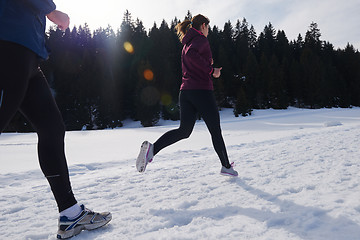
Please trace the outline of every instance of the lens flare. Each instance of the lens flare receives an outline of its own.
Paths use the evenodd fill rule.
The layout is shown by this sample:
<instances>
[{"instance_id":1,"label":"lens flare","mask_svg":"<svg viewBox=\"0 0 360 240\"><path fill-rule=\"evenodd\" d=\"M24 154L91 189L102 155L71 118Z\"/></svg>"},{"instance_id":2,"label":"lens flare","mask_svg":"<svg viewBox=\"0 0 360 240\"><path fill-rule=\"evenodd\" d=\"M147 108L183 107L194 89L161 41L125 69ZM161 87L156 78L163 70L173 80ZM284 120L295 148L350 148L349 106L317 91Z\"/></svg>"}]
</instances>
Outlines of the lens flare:
<instances>
[{"instance_id":1,"label":"lens flare","mask_svg":"<svg viewBox=\"0 0 360 240\"><path fill-rule=\"evenodd\" d=\"M151 81L152 81L154 77L154 73L149 69L148 69L144 70L144 71L143 75L146 80Z\"/></svg>"},{"instance_id":2,"label":"lens flare","mask_svg":"<svg viewBox=\"0 0 360 240\"><path fill-rule=\"evenodd\" d=\"M171 95L167 94L163 94L161 97L161 101L162 105L167 106L171 104L172 103L172 99Z\"/></svg>"},{"instance_id":3,"label":"lens flare","mask_svg":"<svg viewBox=\"0 0 360 240\"><path fill-rule=\"evenodd\" d=\"M129 42L124 42L124 48L127 52L131 54L134 53L134 49L132 44Z\"/></svg>"}]
</instances>

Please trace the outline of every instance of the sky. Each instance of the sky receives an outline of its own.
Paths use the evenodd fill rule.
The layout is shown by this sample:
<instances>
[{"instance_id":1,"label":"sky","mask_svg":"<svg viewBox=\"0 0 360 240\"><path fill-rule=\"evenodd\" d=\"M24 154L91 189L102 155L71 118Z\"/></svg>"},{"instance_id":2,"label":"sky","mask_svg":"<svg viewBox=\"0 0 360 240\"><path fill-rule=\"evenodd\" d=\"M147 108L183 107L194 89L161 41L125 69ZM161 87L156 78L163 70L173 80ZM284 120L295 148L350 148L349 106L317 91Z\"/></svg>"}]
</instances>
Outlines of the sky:
<instances>
[{"instance_id":1,"label":"sky","mask_svg":"<svg viewBox=\"0 0 360 240\"><path fill-rule=\"evenodd\" d=\"M129 1L113 0L103 0L99 1L89 0L54 0L58 10L65 12L70 16L71 22L70 27L88 24L91 30L95 30L101 27L107 27L109 24L115 31L119 28L125 11L129 10L134 20L137 18L142 21L147 31L154 25L154 21L159 26L164 19L169 25L176 16L179 20L183 20L188 10L194 15L201 13L209 18L211 27L215 25L222 29L225 23L230 21L234 27L236 22L245 18L249 24L254 26L258 36L270 21L276 30L284 30L289 40L295 40L300 33L304 37L306 32L312 22L317 23L322 35L320 39L332 43L335 48L345 48L348 43L352 44L355 48L360 50L360 0L348 0L344 1L334 0L263 0L259 1L247 0L226 0L222 1L212 0L184 0L180 1L162 0L133 0Z\"/></svg>"}]
</instances>

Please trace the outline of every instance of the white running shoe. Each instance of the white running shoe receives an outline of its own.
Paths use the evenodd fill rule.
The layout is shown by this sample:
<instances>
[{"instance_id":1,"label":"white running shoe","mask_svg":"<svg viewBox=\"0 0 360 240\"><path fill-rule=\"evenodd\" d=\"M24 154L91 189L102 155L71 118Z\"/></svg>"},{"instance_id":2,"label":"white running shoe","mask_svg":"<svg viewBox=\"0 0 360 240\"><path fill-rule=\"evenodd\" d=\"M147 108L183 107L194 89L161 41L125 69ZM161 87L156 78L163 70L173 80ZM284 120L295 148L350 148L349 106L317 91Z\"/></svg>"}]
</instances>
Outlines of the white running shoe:
<instances>
[{"instance_id":1,"label":"white running shoe","mask_svg":"<svg viewBox=\"0 0 360 240\"><path fill-rule=\"evenodd\" d=\"M88 209L83 205L80 205L82 211L78 217L74 219L70 219L65 216L59 217L59 227L57 235L57 239L67 239L79 234L83 230L93 230L101 227L105 225L113 218L110 212L98 213L94 212Z\"/></svg>"},{"instance_id":2,"label":"white running shoe","mask_svg":"<svg viewBox=\"0 0 360 240\"><path fill-rule=\"evenodd\" d=\"M149 143L148 141L144 141L141 146L140 152L136 161L136 166L138 171L140 172L144 172L148 163L152 161L153 157L153 144Z\"/></svg>"},{"instance_id":3,"label":"white running shoe","mask_svg":"<svg viewBox=\"0 0 360 240\"><path fill-rule=\"evenodd\" d=\"M222 166L220 173L223 175L231 176L236 177L238 176L238 172L233 169L234 163L235 162L231 163L231 167L227 169L226 167Z\"/></svg>"}]
</instances>

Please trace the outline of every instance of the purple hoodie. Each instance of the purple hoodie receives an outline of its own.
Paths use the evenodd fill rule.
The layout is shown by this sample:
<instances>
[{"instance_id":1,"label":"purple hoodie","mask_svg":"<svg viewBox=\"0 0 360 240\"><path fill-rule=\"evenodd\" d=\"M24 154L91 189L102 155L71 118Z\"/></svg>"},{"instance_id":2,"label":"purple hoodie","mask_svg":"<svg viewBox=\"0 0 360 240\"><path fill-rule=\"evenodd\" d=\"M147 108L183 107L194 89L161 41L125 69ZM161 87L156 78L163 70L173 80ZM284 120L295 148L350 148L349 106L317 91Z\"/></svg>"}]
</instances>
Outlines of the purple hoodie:
<instances>
[{"instance_id":1,"label":"purple hoodie","mask_svg":"<svg viewBox=\"0 0 360 240\"><path fill-rule=\"evenodd\" d=\"M212 64L212 55L209 43L207 38L199 31L193 28L190 28L184 37L182 41L183 46L182 55L182 84L180 88L182 90L196 89L213 90L213 84L212 80L211 75L213 71Z\"/></svg>"}]
</instances>

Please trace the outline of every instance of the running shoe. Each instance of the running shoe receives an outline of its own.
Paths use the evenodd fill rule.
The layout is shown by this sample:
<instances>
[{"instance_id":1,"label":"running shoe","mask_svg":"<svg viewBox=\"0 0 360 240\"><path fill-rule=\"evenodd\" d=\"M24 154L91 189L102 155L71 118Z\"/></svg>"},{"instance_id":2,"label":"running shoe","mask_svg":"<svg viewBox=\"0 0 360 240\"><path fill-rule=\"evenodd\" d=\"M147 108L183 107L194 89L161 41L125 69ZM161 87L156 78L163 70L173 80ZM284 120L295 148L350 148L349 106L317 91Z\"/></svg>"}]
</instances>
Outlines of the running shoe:
<instances>
[{"instance_id":1,"label":"running shoe","mask_svg":"<svg viewBox=\"0 0 360 240\"><path fill-rule=\"evenodd\" d=\"M220 173L223 175L226 175L236 177L238 176L238 172L233 169L234 163L231 163L231 167L229 168L225 168L227 167L222 166Z\"/></svg>"},{"instance_id":2,"label":"running shoe","mask_svg":"<svg viewBox=\"0 0 360 240\"><path fill-rule=\"evenodd\" d=\"M59 229L57 235L57 239L67 239L79 234L83 230L93 230L101 227L105 225L113 218L110 212L98 213L94 212L88 209L83 205L81 206L82 211L79 216L74 219L70 219L65 216L60 217L59 222Z\"/></svg>"},{"instance_id":3,"label":"running shoe","mask_svg":"<svg viewBox=\"0 0 360 240\"><path fill-rule=\"evenodd\" d=\"M144 172L148 163L152 161L153 157L153 144L149 143L148 141L144 141L141 146L140 152L136 161L136 166L138 171L140 172Z\"/></svg>"}]
</instances>

